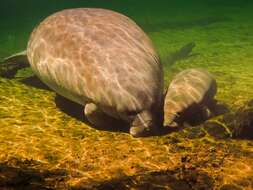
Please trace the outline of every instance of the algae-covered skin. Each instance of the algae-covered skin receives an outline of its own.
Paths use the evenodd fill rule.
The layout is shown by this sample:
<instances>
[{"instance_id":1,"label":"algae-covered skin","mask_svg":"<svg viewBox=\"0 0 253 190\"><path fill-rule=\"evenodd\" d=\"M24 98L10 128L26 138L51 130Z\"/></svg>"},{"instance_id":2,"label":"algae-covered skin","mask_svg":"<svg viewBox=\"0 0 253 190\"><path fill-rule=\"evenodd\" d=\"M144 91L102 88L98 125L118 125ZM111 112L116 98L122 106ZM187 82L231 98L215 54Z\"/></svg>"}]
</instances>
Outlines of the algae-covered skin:
<instances>
[{"instance_id":1,"label":"algae-covered skin","mask_svg":"<svg viewBox=\"0 0 253 190\"><path fill-rule=\"evenodd\" d=\"M175 76L170 83L165 96L164 105L164 126L176 126L177 124L175 120L178 115L193 106L197 108L198 104L200 109L208 109L208 106L213 103L213 98L217 90L217 86L216 81L214 78L207 70L198 68L188 69L182 71ZM191 117L197 117L193 112Z\"/></svg>"},{"instance_id":2,"label":"algae-covered skin","mask_svg":"<svg viewBox=\"0 0 253 190\"><path fill-rule=\"evenodd\" d=\"M32 33L28 43L27 52L28 59L33 70L40 79L56 92L65 97L73 101L85 106L85 113L87 118L93 125L98 126L109 125L119 119L128 122L131 126L130 133L134 136L142 136L147 133L151 133L157 131L156 127L161 126L160 111L162 102L163 78L163 70L158 56L148 36L129 18L119 13L105 9L85 8L79 8L60 11L48 17L37 26Z\"/></svg>"}]
</instances>

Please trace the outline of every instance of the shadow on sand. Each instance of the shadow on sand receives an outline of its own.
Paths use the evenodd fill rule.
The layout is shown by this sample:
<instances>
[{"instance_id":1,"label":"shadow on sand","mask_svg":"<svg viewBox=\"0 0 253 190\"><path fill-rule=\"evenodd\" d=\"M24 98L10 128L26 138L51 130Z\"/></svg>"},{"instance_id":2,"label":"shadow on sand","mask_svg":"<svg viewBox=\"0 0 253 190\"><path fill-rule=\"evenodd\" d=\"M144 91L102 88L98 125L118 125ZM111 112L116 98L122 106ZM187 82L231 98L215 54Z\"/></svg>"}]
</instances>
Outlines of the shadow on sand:
<instances>
[{"instance_id":1,"label":"shadow on sand","mask_svg":"<svg viewBox=\"0 0 253 190\"><path fill-rule=\"evenodd\" d=\"M107 126L99 127L92 125L87 119L84 114L84 106L83 106L72 101L67 99L64 97L58 94L56 94L55 99L55 103L58 109L68 115L76 119L77 120L82 122L90 126L95 129L104 131L117 132L129 133L129 128L130 126L126 122L118 120L114 120L117 122L111 124ZM29 77L24 78L20 78L18 81L28 86L29 86L49 91L53 91L53 90L43 83L39 78L34 75ZM178 131L178 129L169 128L165 128L158 132L160 133L155 135L156 136L160 136L173 132ZM7 78L10 80L12 79Z\"/></svg>"},{"instance_id":2,"label":"shadow on sand","mask_svg":"<svg viewBox=\"0 0 253 190\"><path fill-rule=\"evenodd\" d=\"M8 190L11 189L30 189L43 190L56 189L61 187L61 189L65 189L64 181L68 176L67 170L61 169L50 170L46 169L36 169L36 165L37 166L41 164L37 161L31 160L27 160L23 161L16 159L10 159L9 161L2 163L0 163L0 189Z\"/></svg>"},{"instance_id":3,"label":"shadow on sand","mask_svg":"<svg viewBox=\"0 0 253 190\"><path fill-rule=\"evenodd\" d=\"M39 78L34 75L35 76L33 76L26 78L21 79L20 82L26 85L31 86L36 88L45 90L52 91L49 87L42 82Z\"/></svg>"},{"instance_id":4,"label":"shadow on sand","mask_svg":"<svg viewBox=\"0 0 253 190\"><path fill-rule=\"evenodd\" d=\"M57 107L58 108L63 112L68 115L78 120L79 121L81 121L90 126L98 130L101 130L115 132L121 132L128 133L129 129L129 127L126 123L122 122L117 122L117 124L105 127L98 127L94 126L91 124L89 122L85 117L84 114L84 106L83 106L72 101L67 99L64 97L58 94L56 94L55 99L55 103ZM35 76L30 76L32 77L25 78L20 80L23 84L34 87L40 89L51 91L53 91L46 85L37 77Z\"/></svg>"},{"instance_id":5,"label":"shadow on sand","mask_svg":"<svg viewBox=\"0 0 253 190\"><path fill-rule=\"evenodd\" d=\"M129 129L129 125L124 122L118 121L114 124L115 123L111 123L109 126L99 127L95 126L90 123L84 115L84 108L83 106L69 100L62 96L58 94L57 94L55 98L55 102L57 107L63 112L78 120L83 122L88 125L98 130L116 132L121 132L128 133Z\"/></svg>"},{"instance_id":6,"label":"shadow on sand","mask_svg":"<svg viewBox=\"0 0 253 190\"><path fill-rule=\"evenodd\" d=\"M66 182L71 178L66 169L58 169L50 170L37 161L33 160L20 160L13 158L6 162L0 164L0 189L34 189L38 190L61 189L82 190L83 189L112 190L143 189L163 189L184 190L201 189L206 190L213 189L214 185L214 179L204 172L196 169L187 169L183 166L170 170L161 170L150 172L144 172L140 174L132 176L119 176L119 177L109 181L98 181L94 180L89 182L80 180L80 183L71 187ZM37 169L39 165L40 169Z\"/></svg>"},{"instance_id":7,"label":"shadow on sand","mask_svg":"<svg viewBox=\"0 0 253 190\"><path fill-rule=\"evenodd\" d=\"M77 186L72 188L72 190L85 189L108 190L108 189L112 190L116 190L141 189L151 189L149 190L158 189L163 189L184 190L188 190L199 189L208 190L214 188L214 182L213 178L206 173L202 171L195 170L184 170L184 168L178 168L171 170L161 170L152 172L148 172L137 175L131 176L124 176L108 181L103 182L99 182L95 185L87 186L81 184Z\"/></svg>"}]
</instances>

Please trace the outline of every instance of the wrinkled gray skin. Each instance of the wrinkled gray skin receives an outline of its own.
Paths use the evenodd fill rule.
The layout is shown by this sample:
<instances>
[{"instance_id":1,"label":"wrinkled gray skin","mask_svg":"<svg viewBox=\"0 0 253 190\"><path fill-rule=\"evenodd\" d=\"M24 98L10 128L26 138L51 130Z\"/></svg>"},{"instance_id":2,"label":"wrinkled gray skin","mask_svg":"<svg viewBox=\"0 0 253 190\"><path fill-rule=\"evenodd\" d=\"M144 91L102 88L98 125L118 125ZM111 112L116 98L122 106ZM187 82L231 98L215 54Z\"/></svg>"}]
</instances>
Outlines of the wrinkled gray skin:
<instances>
[{"instance_id":1,"label":"wrinkled gray skin","mask_svg":"<svg viewBox=\"0 0 253 190\"><path fill-rule=\"evenodd\" d=\"M212 75L207 71L203 69L197 68L192 69L188 69L184 70L176 75L171 82L169 86L165 97L164 104L164 121L163 126L170 126L174 127L178 125L175 121L176 117L181 113L192 106L198 105L198 108L206 109L204 110L207 111L207 118L209 113L208 107L213 101L214 95L216 94L217 86L216 82Z\"/></svg>"},{"instance_id":2,"label":"wrinkled gray skin","mask_svg":"<svg viewBox=\"0 0 253 190\"><path fill-rule=\"evenodd\" d=\"M33 31L30 37L27 48L27 58L34 72L42 81L59 94L67 98L84 106L84 112L88 120L94 125L99 127L110 125L115 122L122 121L127 122L130 126L130 133L136 137L143 136L156 133L162 125L162 108L163 72L161 63L151 41L148 37L132 20L125 16L110 10L91 8L77 8L58 12L48 17L39 24Z\"/></svg>"}]
</instances>

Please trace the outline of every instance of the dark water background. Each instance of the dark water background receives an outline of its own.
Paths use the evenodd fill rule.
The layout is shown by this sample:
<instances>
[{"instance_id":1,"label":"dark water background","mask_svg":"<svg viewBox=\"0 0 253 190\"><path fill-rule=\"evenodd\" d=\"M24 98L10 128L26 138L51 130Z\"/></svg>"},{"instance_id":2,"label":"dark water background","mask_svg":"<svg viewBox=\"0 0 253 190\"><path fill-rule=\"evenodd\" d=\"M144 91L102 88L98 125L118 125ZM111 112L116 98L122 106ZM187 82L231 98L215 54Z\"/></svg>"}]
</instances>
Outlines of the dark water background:
<instances>
[{"instance_id":1,"label":"dark water background","mask_svg":"<svg viewBox=\"0 0 253 190\"><path fill-rule=\"evenodd\" d=\"M33 28L43 19L49 15L57 11L68 8L81 7L95 7L111 9L122 13L128 16L137 22L147 32L159 31L165 28L177 28L182 30L196 26L204 26L211 23L229 19L229 17L234 16L234 19L251 20L253 17L252 9L253 5L252 1L248 0L159 0L153 1L137 0L39 0L35 1L31 0L7 0L0 1L0 28L1 26L0 47L1 50L0 55L6 55L10 53L14 50L24 49L29 36Z\"/></svg>"}]
</instances>

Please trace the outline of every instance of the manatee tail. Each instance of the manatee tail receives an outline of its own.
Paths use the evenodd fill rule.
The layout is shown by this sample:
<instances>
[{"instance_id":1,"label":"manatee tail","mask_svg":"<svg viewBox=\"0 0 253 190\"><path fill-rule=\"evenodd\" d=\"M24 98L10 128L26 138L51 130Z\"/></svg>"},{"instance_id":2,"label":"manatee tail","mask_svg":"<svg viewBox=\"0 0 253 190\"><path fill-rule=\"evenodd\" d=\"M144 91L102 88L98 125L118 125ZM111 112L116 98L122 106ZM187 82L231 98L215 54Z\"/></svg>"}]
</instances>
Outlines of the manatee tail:
<instances>
[{"instance_id":1,"label":"manatee tail","mask_svg":"<svg viewBox=\"0 0 253 190\"><path fill-rule=\"evenodd\" d=\"M26 50L12 55L3 59L0 63L0 76L2 77L9 78L13 78L18 71L19 70L24 68L29 67L29 62L27 58Z\"/></svg>"}]
</instances>

